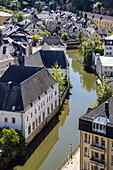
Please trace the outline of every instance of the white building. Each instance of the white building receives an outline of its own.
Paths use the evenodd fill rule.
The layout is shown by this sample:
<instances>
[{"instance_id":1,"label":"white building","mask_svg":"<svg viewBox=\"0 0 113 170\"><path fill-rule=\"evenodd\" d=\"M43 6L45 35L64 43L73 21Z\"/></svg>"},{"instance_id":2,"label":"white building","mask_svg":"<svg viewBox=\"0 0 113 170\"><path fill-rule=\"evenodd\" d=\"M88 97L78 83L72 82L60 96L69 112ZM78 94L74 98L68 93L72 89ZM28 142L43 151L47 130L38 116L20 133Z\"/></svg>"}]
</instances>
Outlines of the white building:
<instances>
[{"instance_id":1,"label":"white building","mask_svg":"<svg viewBox=\"0 0 113 170\"><path fill-rule=\"evenodd\" d=\"M108 77L112 77L113 75L113 57L109 57L99 56L97 60L96 72L101 79L102 77L102 75L106 75Z\"/></svg>"},{"instance_id":2,"label":"white building","mask_svg":"<svg viewBox=\"0 0 113 170\"><path fill-rule=\"evenodd\" d=\"M58 84L51 76L48 71L44 68L33 67L17 66L12 65L9 68L1 78L0 81L0 93L1 97L0 104L0 126L1 128L5 127L9 127L20 130L23 134L26 140L26 142L30 142L42 129L52 118L55 115L59 108L58 88Z\"/></svg>"},{"instance_id":3,"label":"white building","mask_svg":"<svg viewBox=\"0 0 113 170\"><path fill-rule=\"evenodd\" d=\"M103 74L104 75L105 75L109 77L113 77L113 35L109 36L105 38L104 51L104 56L100 56L100 54L93 54L92 59L92 67L96 72L101 79Z\"/></svg>"}]
</instances>

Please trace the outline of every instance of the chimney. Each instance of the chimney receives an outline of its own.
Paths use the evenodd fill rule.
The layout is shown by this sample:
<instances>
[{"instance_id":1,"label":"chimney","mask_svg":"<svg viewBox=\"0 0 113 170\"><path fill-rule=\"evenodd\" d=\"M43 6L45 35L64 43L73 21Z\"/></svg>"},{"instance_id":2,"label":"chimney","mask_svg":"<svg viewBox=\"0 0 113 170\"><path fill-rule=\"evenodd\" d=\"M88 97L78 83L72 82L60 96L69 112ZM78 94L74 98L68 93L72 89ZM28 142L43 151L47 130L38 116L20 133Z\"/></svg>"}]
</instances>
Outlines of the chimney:
<instances>
[{"instance_id":1,"label":"chimney","mask_svg":"<svg viewBox=\"0 0 113 170\"><path fill-rule=\"evenodd\" d=\"M105 102L105 112L108 119L109 119L109 109L108 102Z\"/></svg>"},{"instance_id":2,"label":"chimney","mask_svg":"<svg viewBox=\"0 0 113 170\"><path fill-rule=\"evenodd\" d=\"M8 90L10 91L12 87L12 81L9 81L8 84Z\"/></svg>"},{"instance_id":3,"label":"chimney","mask_svg":"<svg viewBox=\"0 0 113 170\"><path fill-rule=\"evenodd\" d=\"M3 54L6 54L6 46L3 46Z\"/></svg>"}]
</instances>

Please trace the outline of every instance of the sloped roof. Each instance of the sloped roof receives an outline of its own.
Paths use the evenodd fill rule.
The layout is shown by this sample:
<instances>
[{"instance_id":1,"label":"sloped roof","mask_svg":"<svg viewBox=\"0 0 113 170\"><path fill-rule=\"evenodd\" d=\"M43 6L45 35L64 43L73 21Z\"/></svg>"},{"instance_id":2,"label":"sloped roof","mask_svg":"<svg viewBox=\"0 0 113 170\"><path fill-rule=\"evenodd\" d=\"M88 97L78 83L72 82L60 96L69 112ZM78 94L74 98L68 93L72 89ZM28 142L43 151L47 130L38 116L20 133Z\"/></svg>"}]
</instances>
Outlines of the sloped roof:
<instances>
[{"instance_id":1,"label":"sloped roof","mask_svg":"<svg viewBox=\"0 0 113 170\"><path fill-rule=\"evenodd\" d=\"M50 48L46 42L45 42L41 49L42 50L50 50Z\"/></svg>"},{"instance_id":2,"label":"sloped roof","mask_svg":"<svg viewBox=\"0 0 113 170\"><path fill-rule=\"evenodd\" d=\"M40 96L46 91L53 85L56 83L55 81L48 72L45 68L30 67L22 66L17 66L13 65L9 67L9 68L0 79L0 94L1 98L0 103L0 110L3 110L12 111L12 107L15 106L15 110L13 110L18 112L26 110L29 106L30 108L30 103L34 103L38 98ZM11 82L11 86L9 89L8 82Z\"/></svg>"},{"instance_id":3,"label":"sloped roof","mask_svg":"<svg viewBox=\"0 0 113 170\"><path fill-rule=\"evenodd\" d=\"M42 50L38 51L33 54L25 59L26 61L25 60L25 65L41 67L45 66L47 68L52 68L53 65L57 62L60 68L61 67L62 69L66 69L69 65L69 63L68 62L65 54L64 51L53 51L45 50Z\"/></svg>"},{"instance_id":4,"label":"sloped roof","mask_svg":"<svg viewBox=\"0 0 113 170\"><path fill-rule=\"evenodd\" d=\"M59 46L57 45L64 46L66 45L61 41L60 37L56 36L45 36L39 46L42 46L45 42L50 46L54 45L55 46Z\"/></svg>"},{"instance_id":5,"label":"sloped roof","mask_svg":"<svg viewBox=\"0 0 113 170\"><path fill-rule=\"evenodd\" d=\"M112 68L113 64L113 57L108 57L100 56L100 59L102 66L111 66Z\"/></svg>"}]
</instances>

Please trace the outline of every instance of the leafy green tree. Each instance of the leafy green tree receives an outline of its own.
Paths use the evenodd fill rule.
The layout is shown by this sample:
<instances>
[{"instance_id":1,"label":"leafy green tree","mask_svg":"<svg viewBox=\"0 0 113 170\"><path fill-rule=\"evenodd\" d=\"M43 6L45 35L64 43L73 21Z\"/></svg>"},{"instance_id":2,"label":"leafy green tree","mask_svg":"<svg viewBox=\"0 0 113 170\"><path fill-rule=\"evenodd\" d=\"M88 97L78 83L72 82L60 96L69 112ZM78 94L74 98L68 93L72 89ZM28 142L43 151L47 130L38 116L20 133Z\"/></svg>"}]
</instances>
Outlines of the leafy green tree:
<instances>
[{"instance_id":1,"label":"leafy green tree","mask_svg":"<svg viewBox=\"0 0 113 170\"><path fill-rule=\"evenodd\" d=\"M38 41L39 39L40 41L40 35L35 34L33 35L31 34L32 37L34 41L34 44L35 46Z\"/></svg>"},{"instance_id":2,"label":"leafy green tree","mask_svg":"<svg viewBox=\"0 0 113 170\"><path fill-rule=\"evenodd\" d=\"M50 35L50 32L46 30L43 31L45 32L40 33L40 36L43 36L41 37L45 36Z\"/></svg>"},{"instance_id":3,"label":"leafy green tree","mask_svg":"<svg viewBox=\"0 0 113 170\"><path fill-rule=\"evenodd\" d=\"M92 64L92 53L96 52L95 51L95 43L93 42L89 39L87 41L83 41L81 45L80 46L81 51L84 57L84 64L88 66L91 66Z\"/></svg>"},{"instance_id":4,"label":"leafy green tree","mask_svg":"<svg viewBox=\"0 0 113 170\"><path fill-rule=\"evenodd\" d=\"M63 75L63 72L61 71L61 67L59 67L57 61L55 65L54 63L54 66L52 68L51 72L50 72L52 76L56 81L58 84L59 82L59 90L61 94L63 92L65 88L66 80Z\"/></svg>"},{"instance_id":5,"label":"leafy green tree","mask_svg":"<svg viewBox=\"0 0 113 170\"><path fill-rule=\"evenodd\" d=\"M12 128L10 129L3 128L5 129L2 129L2 134L1 135L0 142L2 145L3 149L3 153L6 155L7 155L7 157L13 156L13 155L15 151L16 149L17 151L17 146L19 143L20 139L17 132Z\"/></svg>"},{"instance_id":6,"label":"leafy green tree","mask_svg":"<svg viewBox=\"0 0 113 170\"><path fill-rule=\"evenodd\" d=\"M17 10L14 14L14 17L18 19L18 23L19 22L25 19L24 13L22 12L17 12Z\"/></svg>"},{"instance_id":7,"label":"leafy green tree","mask_svg":"<svg viewBox=\"0 0 113 170\"><path fill-rule=\"evenodd\" d=\"M93 8L98 10L99 14L100 12L100 10L103 5L101 2L96 2L93 6Z\"/></svg>"},{"instance_id":8,"label":"leafy green tree","mask_svg":"<svg viewBox=\"0 0 113 170\"><path fill-rule=\"evenodd\" d=\"M65 41L67 41L69 38L68 33L64 32L63 32L61 36L61 38Z\"/></svg>"},{"instance_id":9,"label":"leafy green tree","mask_svg":"<svg viewBox=\"0 0 113 170\"><path fill-rule=\"evenodd\" d=\"M97 100L98 106L100 104L112 96L113 92L113 91L110 86L109 86L107 82L108 82L108 80L104 78L103 83L98 86L97 89L97 98L98 96Z\"/></svg>"},{"instance_id":10,"label":"leafy green tree","mask_svg":"<svg viewBox=\"0 0 113 170\"><path fill-rule=\"evenodd\" d=\"M35 5L37 9L38 12L40 13L42 10L42 6L40 1L39 1L35 3Z\"/></svg>"}]
</instances>

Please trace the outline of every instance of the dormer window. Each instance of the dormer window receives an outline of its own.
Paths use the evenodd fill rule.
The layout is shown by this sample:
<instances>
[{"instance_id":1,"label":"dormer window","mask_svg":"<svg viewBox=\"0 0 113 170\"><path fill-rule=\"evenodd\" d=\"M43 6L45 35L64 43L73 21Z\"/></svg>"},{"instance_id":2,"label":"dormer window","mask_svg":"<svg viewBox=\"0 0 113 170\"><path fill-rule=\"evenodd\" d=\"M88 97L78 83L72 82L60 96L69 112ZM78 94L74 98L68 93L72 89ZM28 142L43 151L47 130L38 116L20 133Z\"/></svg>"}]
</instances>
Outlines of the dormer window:
<instances>
[{"instance_id":1,"label":"dormer window","mask_svg":"<svg viewBox=\"0 0 113 170\"><path fill-rule=\"evenodd\" d=\"M100 133L106 134L106 127L108 120L106 116L103 116L100 115L96 116L93 120L92 127L92 131L94 131Z\"/></svg>"}]
</instances>

